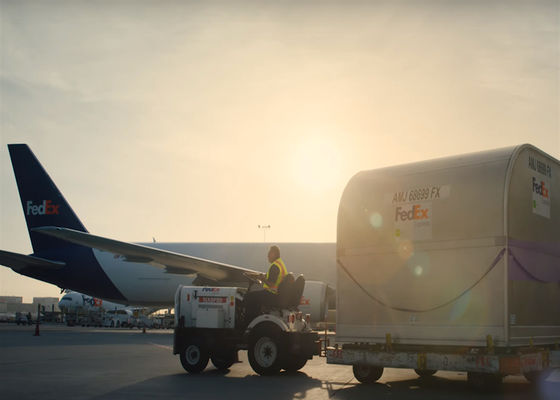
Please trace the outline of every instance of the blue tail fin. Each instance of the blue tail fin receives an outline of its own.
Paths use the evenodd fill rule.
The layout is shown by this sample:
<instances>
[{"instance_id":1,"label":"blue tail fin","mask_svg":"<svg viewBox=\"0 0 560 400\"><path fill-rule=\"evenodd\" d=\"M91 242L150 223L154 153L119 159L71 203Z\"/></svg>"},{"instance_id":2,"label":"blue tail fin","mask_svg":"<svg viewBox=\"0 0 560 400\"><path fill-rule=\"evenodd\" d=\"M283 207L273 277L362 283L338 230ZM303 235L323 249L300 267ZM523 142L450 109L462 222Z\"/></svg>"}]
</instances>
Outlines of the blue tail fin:
<instances>
[{"instance_id":1,"label":"blue tail fin","mask_svg":"<svg viewBox=\"0 0 560 400\"><path fill-rule=\"evenodd\" d=\"M60 247L69 246L67 242L32 231L33 228L44 226L56 226L69 228L85 232L87 231L54 183L35 156L26 144L9 144L8 147L24 213L33 249L35 254L48 252Z\"/></svg>"}]
</instances>

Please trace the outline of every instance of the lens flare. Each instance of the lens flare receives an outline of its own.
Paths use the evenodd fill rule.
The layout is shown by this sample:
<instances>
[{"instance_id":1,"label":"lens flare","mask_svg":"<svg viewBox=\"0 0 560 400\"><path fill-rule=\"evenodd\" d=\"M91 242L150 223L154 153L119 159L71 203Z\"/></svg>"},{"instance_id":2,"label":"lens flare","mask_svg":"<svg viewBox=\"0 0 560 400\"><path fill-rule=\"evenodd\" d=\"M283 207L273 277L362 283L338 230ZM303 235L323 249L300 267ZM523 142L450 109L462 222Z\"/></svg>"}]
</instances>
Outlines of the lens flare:
<instances>
[{"instance_id":1,"label":"lens flare","mask_svg":"<svg viewBox=\"0 0 560 400\"><path fill-rule=\"evenodd\" d=\"M424 252L416 252L411 255L407 262L408 267L410 272L413 276L418 278L424 276L425 276L429 273L430 265L430 258L428 254Z\"/></svg>"},{"instance_id":2,"label":"lens flare","mask_svg":"<svg viewBox=\"0 0 560 400\"><path fill-rule=\"evenodd\" d=\"M372 227L376 229L380 229L383 225L383 218L379 213L375 212L369 216L369 221Z\"/></svg>"},{"instance_id":3,"label":"lens flare","mask_svg":"<svg viewBox=\"0 0 560 400\"><path fill-rule=\"evenodd\" d=\"M398 243L397 252L400 257L404 260L407 260L411 258L414 254L414 244L409 240L403 240Z\"/></svg>"},{"instance_id":4,"label":"lens flare","mask_svg":"<svg viewBox=\"0 0 560 400\"><path fill-rule=\"evenodd\" d=\"M471 292L469 291L459 298L454 304L450 314L450 321L456 321L462 318L469 306L471 299Z\"/></svg>"}]
</instances>

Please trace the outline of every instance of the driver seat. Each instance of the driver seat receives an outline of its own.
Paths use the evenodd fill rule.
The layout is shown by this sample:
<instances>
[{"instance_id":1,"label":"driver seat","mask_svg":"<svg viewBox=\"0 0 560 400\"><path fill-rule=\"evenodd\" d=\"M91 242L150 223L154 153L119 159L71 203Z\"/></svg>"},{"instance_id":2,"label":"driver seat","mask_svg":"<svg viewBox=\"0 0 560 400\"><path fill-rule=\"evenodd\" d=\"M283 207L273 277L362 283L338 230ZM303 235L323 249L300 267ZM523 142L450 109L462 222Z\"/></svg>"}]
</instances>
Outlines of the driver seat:
<instances>
[{"instance_id":1,"label":"driver seat","mask_svg":"<svg viewBox=\"0 0 560 400\"><path fill-rule=\"evenodd\" d=\"M293 308L297 309L300 304L305 284L305 280L303 275L299 275L293 284L291 290L287 307L289 308Z\"/></svg>"},{"instance_id":2,"label":"driver seat","mask_svg":"<svg viewBox=\"0 0 560 400\"><path fill-rule=\"evenodd\" d=\"M273 305L280 308L288 308L291 301L292 294L295 281L294 277L292 273L288 273L284 278L278 287L278 291L276 304Z\"/></svg>"}]
</instances>

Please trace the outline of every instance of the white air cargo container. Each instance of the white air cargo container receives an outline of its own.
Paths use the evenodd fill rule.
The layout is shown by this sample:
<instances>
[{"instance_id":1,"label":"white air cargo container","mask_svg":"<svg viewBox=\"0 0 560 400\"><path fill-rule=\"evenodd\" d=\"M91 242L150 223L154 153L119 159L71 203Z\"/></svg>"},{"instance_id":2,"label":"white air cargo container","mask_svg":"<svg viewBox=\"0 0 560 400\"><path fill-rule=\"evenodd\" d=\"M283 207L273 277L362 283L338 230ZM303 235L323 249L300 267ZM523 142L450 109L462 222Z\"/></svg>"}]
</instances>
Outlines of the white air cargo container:
<instances>
[{"instance_id":1,"label":"white air cargo container","mask_svg":"<svg viewBox=\"0 0 560 400\"><path fill-rule=\"evenodd\" d=\"M513 147L361 172L350 180L341 199L338 216L337 253L338 264L337 343L385 343L389 336L394 344L431 346L463 346L470 348L492 344L497 347L516 347L560 342L560 162L530 144Z\"/></svg>"}]
</instances>

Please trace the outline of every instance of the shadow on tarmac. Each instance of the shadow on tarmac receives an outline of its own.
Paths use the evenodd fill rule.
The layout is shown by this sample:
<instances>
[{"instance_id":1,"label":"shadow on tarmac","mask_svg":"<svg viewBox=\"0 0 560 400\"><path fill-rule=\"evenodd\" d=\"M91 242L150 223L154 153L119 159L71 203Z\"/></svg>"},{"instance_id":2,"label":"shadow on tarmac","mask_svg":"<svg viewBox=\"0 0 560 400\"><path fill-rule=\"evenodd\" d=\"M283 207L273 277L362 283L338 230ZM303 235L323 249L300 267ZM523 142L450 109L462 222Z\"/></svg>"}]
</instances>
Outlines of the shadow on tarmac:
<instances>
[{"instance_id":1,"label":"shadow on tarmac","mask_svg":"<svg viewBox=\"0 0 560 400\"><path fill-rule=\"evenodd\" d=\"M329 398L356 400L378 398L426 400L449 399L458 400L475 398L480 399L537 400L560 400L560 385L546 382L538 386L534 386L523 382L505 382L496 388L483 391L478 391L469 386L466 380L455 380L435 376L433 377L412 379L382 383L366 384L359 384L337 390L329 394Z\"/></svg>"},{"instance_id":2,"label":"shadow on tarmac","mask_svg":"<svg viewBox=\"0 0 560 400\"><path fill-rule=\"evenodd\" d=\"M308 393L315 389L320 389L323 385L322 381L310 377L303 372L291 373L288 382L284 372L274 376L249 375L242 377L228 375L228 371L208 370L203 373L195 375L184 373L162 376L150 379L93 398L97 400L110 399L136 399L145 397L147 393L154 395L170 398L207 399L241 400L254 399L272 400L277 399L305 399Z\"/></svg>"},{"instance_id":3,"label":"shadow on tarmac","mask_svg":"<svg viewBox=\"0 0 560 400\"><path fill-rule=\"evenodd\" d=\"M95 400L143 398L148 394L173 398L182 397L192 400L197 399L220 399L233 400L262 399L266 400L285 399L345 399L349 400L374 399L412 399L417 400L480 399L535 400L560 400L560 386L552 383L537 388L522 382L506 382L496 390L487 392L473 391L465 380L456 380L438 377L412 379L382 383L366 384L359 384L354 380L347 382L334 382L315 379L302 372L288 374L284 372L274 376L247 375L242 377L228 375L228 371L208 370L201 374L193 375L182 373L157 377L94 397Z\"/></svg>"}]
</instances>

